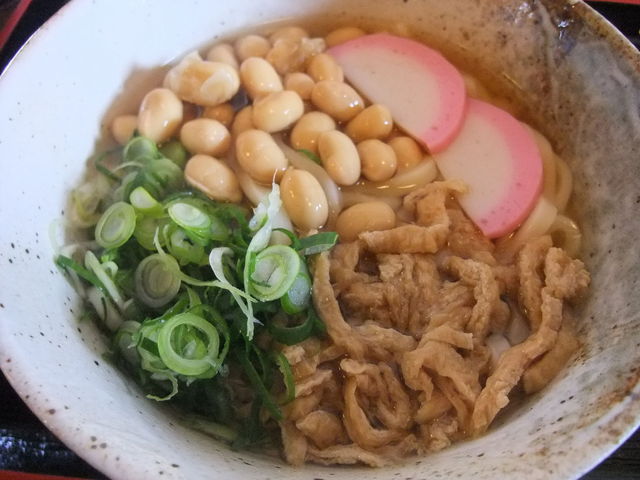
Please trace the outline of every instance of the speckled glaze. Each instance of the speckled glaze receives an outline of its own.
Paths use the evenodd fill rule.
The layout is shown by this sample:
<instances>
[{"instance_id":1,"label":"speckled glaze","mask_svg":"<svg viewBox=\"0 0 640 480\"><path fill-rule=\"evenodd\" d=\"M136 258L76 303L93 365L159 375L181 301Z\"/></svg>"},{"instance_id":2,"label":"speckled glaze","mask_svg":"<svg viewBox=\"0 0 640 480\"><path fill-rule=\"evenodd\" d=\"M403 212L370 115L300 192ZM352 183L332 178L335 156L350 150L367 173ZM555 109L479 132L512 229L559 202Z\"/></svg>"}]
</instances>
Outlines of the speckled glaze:
<instances>
[{"instance_id":1,"label":"speckled glaze","mask_svg":"<svg viewBox=\"0 0 640 480\"><path fill-rule=\"evenodd\" d=\"M31 40L0 79L0 366L16 390L48 427L83 458L112 478L231 479L429 478L520 479L576 478L593 467L626 438L640 422L640 246L640 222L636 214L640 208L640 55L584 3L567 1L421 0L236 0L232 2L100 0L71 2ZM92 325L77 322L78 298L52 264L53 251L48 234L52 221L61 217L69 189L78 182L105 123L140 95L165 64L188 50L235 31L275 20L286 20L303 16L321 23L349 17L362 24L408 25L409 30L520 101L524 117L546 133L570 164L575 175L574 211L585 233L584 259L593 275L592 294L577 314L584 347L580 354L547 389L506 412L487 435L428 457L410 459L404 464L383 469L303 467L295 470L277 459L232 451L212 439L182 427L172 413L143 397L134 385L102 360L103 341ZM123 98L122 89L134 92Z\"/></svg>"}]
</instances>

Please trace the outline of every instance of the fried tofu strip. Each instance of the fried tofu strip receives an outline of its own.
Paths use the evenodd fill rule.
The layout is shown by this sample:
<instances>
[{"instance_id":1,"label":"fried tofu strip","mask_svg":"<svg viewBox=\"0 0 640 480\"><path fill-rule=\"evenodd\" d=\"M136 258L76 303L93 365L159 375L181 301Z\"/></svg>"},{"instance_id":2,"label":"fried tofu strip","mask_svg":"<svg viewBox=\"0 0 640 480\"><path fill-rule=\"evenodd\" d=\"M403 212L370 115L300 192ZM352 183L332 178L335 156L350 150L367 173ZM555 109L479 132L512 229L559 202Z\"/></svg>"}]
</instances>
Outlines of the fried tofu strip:
<instances>
[{"instance_id":1,"label":"fried tofu strip","mask_svg":"<svg viewBox=\"0 0 640 480\"><path fill-rule=\"evenodd\" d=\"M368 232L361 233L359 237L370 251L376 253L434 253L442 247L448 236L451 222L446 210L446 200L453 192L463 192L467 189L461 181L444 181L430 183L406 196L403 202L404 208L415 214L417 225L404 225L389 230Z\"/></svg>"}]
</instances>

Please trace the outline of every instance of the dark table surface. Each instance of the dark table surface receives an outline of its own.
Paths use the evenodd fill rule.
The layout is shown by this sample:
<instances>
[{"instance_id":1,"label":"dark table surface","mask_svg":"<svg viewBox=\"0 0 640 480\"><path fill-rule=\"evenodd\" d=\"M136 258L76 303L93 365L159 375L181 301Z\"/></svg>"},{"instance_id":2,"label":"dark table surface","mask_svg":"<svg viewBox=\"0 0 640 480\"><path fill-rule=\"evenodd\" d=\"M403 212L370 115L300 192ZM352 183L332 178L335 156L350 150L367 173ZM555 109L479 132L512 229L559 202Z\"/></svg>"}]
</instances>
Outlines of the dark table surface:
<instances>
[{"instance_id":1,"label":"dark table surface","mask_svg":"<svg viewBox=\"0 0 640 480\"><path fill-rule=\"evenodd\" d=\"M97 479L106 478L84 462L54 437L29 410L11 388L4 377L0 373L0 470L9 470ZM640 479L640 430L598 467L583 477L583 480L617 480ZM1 72L19 48L37 28L69 0L33 0L5 47L0 53L0 70ZM591 3L640 49L640 5L623 5L601 2ZM0 0L0 7L8 1ZM6 478L0 471L0 479Z\"/></svg>"}]
</instances>

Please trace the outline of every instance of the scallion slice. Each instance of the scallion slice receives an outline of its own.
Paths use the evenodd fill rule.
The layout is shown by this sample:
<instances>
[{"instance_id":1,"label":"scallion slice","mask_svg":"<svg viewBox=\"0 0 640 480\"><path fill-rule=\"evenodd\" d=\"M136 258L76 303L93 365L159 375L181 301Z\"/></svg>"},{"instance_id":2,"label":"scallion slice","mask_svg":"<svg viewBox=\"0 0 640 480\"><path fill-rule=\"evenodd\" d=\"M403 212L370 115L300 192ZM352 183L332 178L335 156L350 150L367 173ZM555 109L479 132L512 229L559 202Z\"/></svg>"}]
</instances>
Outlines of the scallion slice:
<instances>
[{"instance_id":1,"label":"scallion slice","mask_svg":"<svg viewBox=\"0 0 640 480\"><path fill-rule=\"evenodd\" d=\"M73 223L81 227L89 227L95 225L100 218L99 208L112 189L109 180L105 177L100 175L85 183L73 190L71 194L72 204L72 219Z\"/></svg>"},{"instance_id":2,"label":"scallion slice","mask_svg":"<svg viewBox=\"0 0 640 480\"><path fill-rule=\"evenodd\" d=\"M301 254L306 256L315 254L329 250L338 242L338 234L335 232L321 232L310 236L302 238L299 240L297 249Z\"/></svg>"},{"instance_id":3,"label":"scallion slice","mask_svg":"<svg viewBox=\"0 0 640 480\"><path fill-rule=\"evenodd\" d=\"M137 172L135 172L135 178L124 187L124 191L125 199L137 186L142 186L152 195L158 199L163 199L166 194L182 187L184 183L184 175L182 169L170 160L164 157L158 158L142 158L143 167Z\"/></svg>"},{"instance_id":4,"label":"scallion slice","mask_svg":"<svg viewBox=\"0 0 640 480\"><path fill-rule=\"evenodd\" d=\"M191 415L185 418L186 425L196 430L226 442L230 443L236 440L238 436L238 432L225 425L207 419L200 416Z\"/></svg>"},{"instance_id":5,"label":"scallion slice","mask_svg":"<svg viewBox=\"0 0 640 480\"><path fill-rule=\"evenodd\" d=\"M282 375L286 390L286 396L284 402L285 404L290 402L295 399L295 381L291 366L289 362L285 356L280 352L274 350L273 356L276 363Z\"/></svg>"},{"instance_id":6,"label":"scallion slice","mask_svg":"<svg viewBox=\"0 0 640 480\"><path fill-rule=\"evenodd\" d=\"M177 140L172 140L162 145L159 152L172 161L181 168L184 168L189 155L183 145Z\"/></svg>"},{"instance_id":7,"label":"scallion slice","mask_svg":"<svg viewBox=\"0 0 640 480\"><path fill-rule=\"evenodd\" d=\"M144 187L140 186L134 189L129 196L129 200L134 209L146 215L155 216L159 216L163 214L163 207Z\"/></svg>"},{"instance_id":8,"label":"scallion slice","mask_svg":"<svg viewBox=\"0 0 640 480\"><path fill-rule=\"evenodd\" d=\"M255 258L255 263L250 278L251 293L258 299L262 301L268 301L277 299L286 294L293 284L297 276L301 269L302 260L296 251L287 246L281 245L272 245L259 252Z\"/></svg>"},{"instance_id":9,"label":"scallion slice","mask_svg":"<svg viewBox=\"0 0 640 480\"><path fill-rule=\"evenodd\" d=\"M230 231L223 221L215 216L210 217L211 222L209 232L209 238L216 241L224 242L228 240L230 236Z\"/></svg>"},{"instance_id":10,"label":"scallion slice","mask_svg":"<svg viewBox=\"0 0 640 480\"><path fill-rule=\"evenodd\" d=\"M212 376L216 374L219 367L218 359L219 347L219 334L215 327L203 318L192 313L183 313L170 318L160 329L158 335L158 351L161 359L168 368L179 374L187 376L201 376L207 372Z\"/></svg>"},{"instance_id":11,"label":"scallion slice","mask_svg":"<svg viewBox=\"0 0 640 480\"><path fill-rule=\"evenodd\" d=\"M172 256L168 255L152 254L143 259L136 268L135 275L135 285L138 298L145 304L153 308L157 308L166 304L174 298L180 289L181 279L176 273L180 271L177 261Z\"/></svg>"},{"instance_id":12,"label":"scallion slice","mask_svg":"<svg viewBox=\"0 0 640 480\"><path fill-rule=\"evenodd\" d=\"M55 263L66 272L73 272L92 285L101 291L105 296L109 296L109 292L97 276L90 270L86 268L71 258L64 255L58 255L55 260Z\"/></svg>"},{"instance_id":13,"label":"scallion slice","mask_svg":"<svg viewBox=\"0 0 640 480\"><path fill-rule=\"evenodd\" d=\"M105 326L112 332L118 330L123 321L122 315L118 311L109 298L105 297L103 293L95 287L90 287L87 291L86 298L100 318Z\"/></svg>"},{"instance_id":14,"label":"scallion slice","mask_svg":"<svg viewBox=\"0 0 640 480\"><path fill-rule=\"evenodd\" d=\"M104 248L117 248L124 244L133 234L136 224L136 216L134 208L129 204L125 202L116 202L105 211L98 222L95 229L95 238L98 244Z\"/></svg>"},{"instance_id":15,"label":"scallion slice","mask_svg":"<svg viewBox=\"0 0 640 480\"><path fill-rule=\"evenodd\" d=\"M287 314L296 314L302 312L309 306L311 294L311 281L308 275L305 271L301 270L295 278L291 286L285 294L280 298L280 302L283 309Z\"/></svg>"},{"instance_id":16,"label":"scallion slice","mask_svg":"<svg viewBox=\"0 0 640 480\"><path fill-rule=\"evenodd\" d=\"M151 139L141 136L135 136L128 142L123 151L123 159L125 162L138 161L142 158L154 158L158 156L158 150L156 144Z\"/></svg>"},{"instance_id":17,"label":"scallion slice","mask_svg":"<svg viewBox=\"0 0 640 480\"><path fill-rule=\"evenodd\" d=\"M210 253L209 258L209 262L211 269L221 285L218 287L229 291L236 302L241 311L248 319L253 317L251 306L252 297L245 292L238 289L231 284L224 274L223 257L226 255L233 255L233 251L227 247L220 247L212 249Z\"/></svg>"},{"instance_id":18,"label":"scallion slice","mask_svg":"<svg viewBox=\"0 0 640 480\"><path fill-rule=\"evenodd\" d=\"M239 348L237 352L237 358L254 389L256 393L264 405L271 413L276 420L281 420L283 417L282 411L274 400L272 396L252 363L245 348ZM255 346L251 345L251 349L255 351Z\"/></svg>"},{"instance_id":19,"label":"scallion slice","mask_svg":"<svg viewBox=\"0 0 640 480\"><path fill-rule=\"evenodd\" d=\"M132 365L136 366L140 364L140 358L135 347L135 342L133 339L134 334L140 329L140 323L133 321L125 321L120 326L114 338L114 345L119 350L126 361Z\"/></svg>"},{"instance_id":20,"label":"scallion slice","mask_svg":"<svg viewBox=\"0 0 640 480\"><path fill-rule=\"evenodd\" d=\"M168 212L173 221L186 230L191 230L204 233L203 234L208 233L211 221L209 216L202 210L186 202L174 202L168 208Z\"/></svg>"},{"instance_id":21,"label":"scallion slice","mask_svg":"<svg viewBox=\"0 0 640 480\"><path fill-rule=\"evenodd\" d=\"M120 311L124 306L124 300L118 288L109 274L92 251L86 251L84 261L86 267L93 272L100 281L108 293L108 295L113 301Z\"/></svg>"},{"instance_id":22,"label":"scallion slice","mask_svg":"<svg viewBox=\"0 0 640 480\"><path fill-rule=\"evenodd\" d=\"M303 341L311 336L313 332L315 324L314 312L313 309L309 309L304 320L301 324L292 327L278 326L273 322L267 323L267 329L274 339L280 343L287 345L294 345Z\"/></svg>"},{"instance_id":23,"label":"scallion slice","mask_svg":"<svg viewBox=\"0 0 640 480\"><path fill-rule=\"evenodd\" d=\"M165 230L166 246L169 251L178 261L182 266L190 263L199 265L207 263L207 258L203 246L192 242L189 237L183 229L175 225L172 225Z\"/></svg>"},{"instance_id":24,"label":"scallion slice","mask_svg":"<svg viewBox=\"0 0 640 480\"><path fill-rule=\"evenodd\" d=\"M296 151L304 155L315 163L322 166L322 162L320 158L317 154L310 150L306 149L297 149Z\"/></svg>"},{"instance_id":25,"label":"scallion slice","mask_svg":"<svg viewBox=\"0 0 640 480\"><path fill-rule=\"evenodd\" d=\"M166 218L160 219L149 216L143 216L137 220L134 232L134 236L140 245L147 250L155 251L156 247L154 242L156 233L159 229L161 232L169 220ZM160 245L164 244L166 239L160 236L159 241Z\"/></svg>"}]
</instances>

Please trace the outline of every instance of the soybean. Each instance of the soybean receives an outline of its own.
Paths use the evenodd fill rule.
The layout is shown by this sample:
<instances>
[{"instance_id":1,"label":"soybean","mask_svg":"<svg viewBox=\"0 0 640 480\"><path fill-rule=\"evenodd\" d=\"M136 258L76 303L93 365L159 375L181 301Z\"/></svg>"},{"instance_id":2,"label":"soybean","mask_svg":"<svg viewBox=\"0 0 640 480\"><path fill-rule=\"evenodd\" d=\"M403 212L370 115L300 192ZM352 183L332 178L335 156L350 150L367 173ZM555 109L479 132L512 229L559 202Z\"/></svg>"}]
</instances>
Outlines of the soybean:
<instances>
[{"instance_id":1,"label":"soybean","mask_svg":"<svg viewBox=\"0 0 640 480\"><path fill-rule=\"evenodd\" d=\"M183 104L173 91L165 88L156 88L146 94L141 103L138 115L138 129L141 134L157 143L164 142L173 136L177 131L183 119Z\"/></svg>"},{"instance_id":2,"label":"soybean","mask_svg":"<svg viewBox=\"0 0 640 480\"><path fill-rule=\"evenodd\" d=\"M283 91L283 86L280 77L271 64L262 58L254 57L250 57L243 61L240 67L240 76L244 87L251 98L255 99L263 95L274 92Z\"/></svg>"},{"instance_id":3,"label":"soybean","mask_svg":"<svg viewBox=\"0 0 640 480\"><path fill-rule=\"evenodd\" d=\"M222 155L228 151L231 140L229 132L223 124L216 120L205 118L199 118L185 123L182 127L180 133L180 140L186 149L193 154L205 154L213 156L217 156Z\"/></svg>"},{"instance_id":4,"label":"soybean","mask_svg":"<svg viewBox=\"0 0 640 480\"><path fill-rule=\"evenodd\" d=\"M396 155L397 161L397 168L398 172L414 167L422 161L424 154L417 142L410 137L406 136L398 136L389 141L389 144L393 149Z\"/></svg>"},{"instance_id":5,"label":"soybean","mask_svg":"<svg viewBox=\"0 0 640 480\"><path fill-rule=\"evenodd\" d=\"M336 130L321 133L318 138L318 150L324 167L328 174L337 184L346 186L356 183L360 176L361 170L360 161L356 147L349 137L343 133Z\"/></svg>"},{"instance_id":6,"label":"soybean","mask_svg":"<svg viewBox=\"0 0 640 480\"><path fill-rule=\"evenodd\" d=\"M215 106L231 99L238 91L240 84L239 76L235 68L225 63L219 62L204 61L195 53L187 56L176 66L169 71L165 78L165 85L172 90L183 100L202 106Z\"/></svg>"},{"instance_id":7,"label":"soybean","mask_svg":"<svg viewBox=\"0 0 640 480\"><path fill-rule=\"evenodd\" d=\"M396 215L394 211L387 203L380 201L372 201L357 204L350 207L341 212L336 221L336 230L339 235L341 242L348 242L355 241L361 232L387 230L395 227L396 223Z\"/></svg>"},{"instance_id":8,"label":"soybean","mask_svg":"<svg viewBox=\"0 0 640 480\"><path fill-rule=\"evenodd\" d=\"M393 121L392 116L388 108L379 104L375 104L366 108L352 119L346 126L345 131L355 142L360 142L367 139L384 139L391 133L393 126Z\"/></svg>"},{"instance_id":9,"label":"soybean","mask_svg":"<svg viewBox=\"0 0 640 480\"><path fill-rule=\"evenodd\" d=\"M277 42L282 40L292 42L298 42L304 38L308 38L309 36L308 32L302 28L297 26L286 26L280 28L270 35L269 39L272 45L275 45Z\"/></svg>"},{"instance_id":10,"label":"soybean","mask_svg":"<svg viewBox=\"0 0 640 480\"><path fill-rule=\"evenodd\" d=\"M236 54L241 62L250 57L264 57L271 48L270 42L265 38L259 35L252 34L239 38L234 45Z\"/></svg>"},{"instance_id":11,"label":"soybean","mask_svg":"<svg viewBox=\"0 0 640 480\"><path fill-rule=\"evenodd\" d=\"M114 118L111 125L111 133L115 140L121 145L125 145L130 140L138 126L138 119L137 115L121 115Z\"/></svg>"},{"instance_id":12,"label":"soybean","mask_svg":"<svg viewBox=\"0 0 640 480\"><path fill-rule=\"evenodd\" d=\"M211 119L216 120L223 124L226 128L230 127L234 119L235 113L233 106L229 103L223 103L214 107L206 107L202 112L202 117Z\"/></svg>"},{"instance_id":13,"label":"soybean","mask_svg":"<svg viewBox=\"0 0 640 480\"><path fill-rule=\"evenodd\" d=\"M304 231L321 228L326 222L328 217L328 204L326 195L319 182L312 174L305 170L295 169L288 169L284 174L280 184L280 188L282 200L285 210L296 227Z\"/></svg>"},{"instance_id":14,"label":"soybean","mask_svg":"<svg viewBox=\"0 0 640 480\"><path fill-rule=\"evenodd\" d=\"M316 55L311 59L307 68L307 73L317 82L327 80L342 82L344 81L344 76L342 68L337 63L329 54L321 53Z\"/></svg>"},{"instance_id":15,"label":"soybean","mask_svg":"<svg viewBox=\"0 0 640 480\"><path fill-rule=\"evenodd\" d=\"M237 59L235 55L233 47L230 44L224 43L213 46L208 52L206 56L206 60L214 62L218 62L225 63L231 66L236 70L240 67Z\"/></svg>"},{"instance_id":16,"label":"soybean","mask_svg":"<svg viewBox=\"0 0 640 480\"><path fill-rule=\"evenodd\" d=\"M397 162L396 155L392 147L377 139L369 139L361 142L357 145L358 152L361 162L362 173L364 177L371 181L377 182L390 179L395 173L397 168Z\"/></svg>"},{"instance_id":17,"label":"soybean","mask_svg":"<svg viewBox=\"0 0 640 480\"><path fill-rule=\"evenodd\" d=\"M236 176L232 169L228 167L225 163L213 157L201 153L190 158L185 167L185 179L190 185L206 194L209 197L215 200L227 202L239 202L242 198L242 192Z\"/></svg>"},{"instance_id":18,"label":"soybean","mask_svg":"<svg viewBox=\"0 0 640 480\"><path fill-rule=\"evenodd\" d=\"M270 135L263 130L250 129L239 134L235 143L237 160L241 167L256 181L263 184L271 184L272 181L279 181L287 167L288 162L284 154Z\"/></svg>"},{"instance_id":19,"label":"soybean","mask_svg":"<svg viewBox=\"0 0 640 480\"><path fill-rule=\"evenodd\" d=\"M252 119L253 108L250 104L239 111L236 115L232 124L231 130L234 137L236 137L244 131L255 128Z\"/></svg>"},{"instance_id":20,"label":"soybean","mask_svg":"<svg viewBox=\"0 0 640 480\"><path fill-rule=\"evenodd\" d=\"M296 71L303 70L308 59L314 55L322 52L325 48L324 40L319 38L298 40L295 41L284 38L277 41L265 57L281 75Z\"/></svg>"},{"instance_id":21,"label":"soybean","mask_svg":"<svg viewBox=\"0 0 640 480\"><path fill-rule=\"evenodd\" d=\"M322 112L313 111L304 114L298 121L291 132L290 138L292 146L296 149L305 149L313 152L318 153L317 143L319 135L323 132L335 130L336 124L334 120L328 115Z\"/></svg>"},{"instance_id":22,"label":"soybean","mask_svg":"<svg viewBox=\"0 0 640 480\"><path fill-rule=\"evenodd\" d=\"M332 47L353 39L357 38L366 34L362 29L355 27L343 27L332 31L325 37L325 41L328 48Z\"/></svg>"},{"instance_id":23,"label":"soybean","mask_svg":"<svg viewBox=\"0 0 640 480\"><path fill-rule=\"evenodd\" d=\"M304 104L301 98L296 92L287 90L283 91L270 93L255 100L253 104L252 121L256 127L267 132L277 132L286 129L298 120L304 114Z\"/></svg>"},{"instance_id":24,"label":"soybean","mask_svg":"<svg viewBox=\"0 0 640 480\"><path fill-rule=\"evenodd\" d=\"M292 72L285 75L284 84L285 89L297 92L303 100L310 100L312 90L315 84L314 80L308 75L302 72Z\"/></svg>"},{"instance_id":25,"label":"soybean","mask_svg":"<svg viewBox=\"0 0 640 480\"><path fill-rule=\"evenodd\" d=\"M317 82L312 91L311 101L317 108L326 113L338 121L345 122L350 120L364 109L364 101L356 91L350 86L345 83L329 80Z\"/></svg>"}]
</instances>

